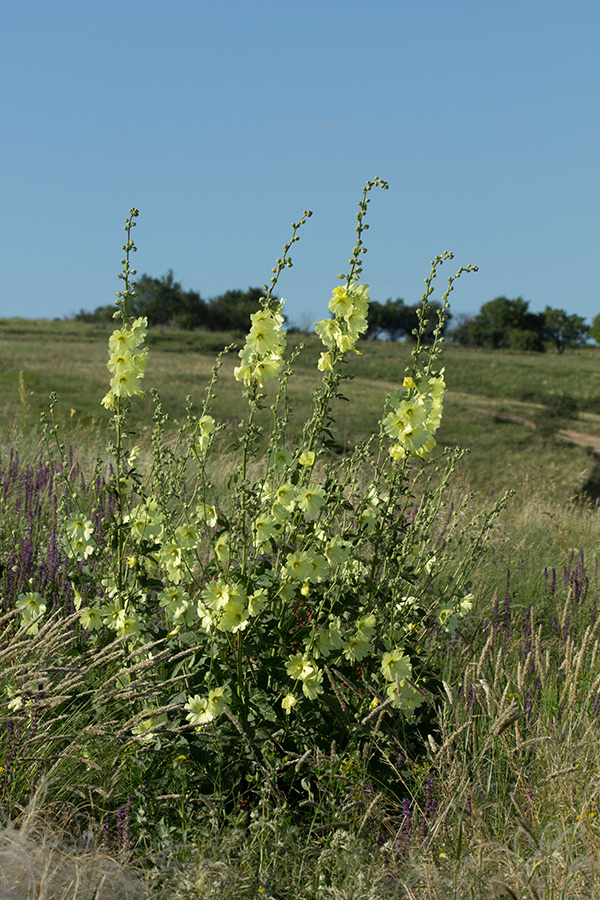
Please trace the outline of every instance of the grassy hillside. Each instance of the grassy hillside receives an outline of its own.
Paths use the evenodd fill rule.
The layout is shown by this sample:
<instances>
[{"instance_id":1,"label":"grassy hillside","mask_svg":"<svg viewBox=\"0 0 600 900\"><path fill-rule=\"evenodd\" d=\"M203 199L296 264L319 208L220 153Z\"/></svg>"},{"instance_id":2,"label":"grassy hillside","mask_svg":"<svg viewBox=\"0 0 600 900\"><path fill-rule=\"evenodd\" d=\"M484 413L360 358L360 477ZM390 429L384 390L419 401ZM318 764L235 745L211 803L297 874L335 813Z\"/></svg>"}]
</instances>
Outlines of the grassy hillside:
<instances>
[{"instance_id":1,"label":"grassy hillside","mask_svg":"<svg viewBox=\"0 0 600 900\"><path fill-rule=\"evenodd\" d=\"M551 485L562 499L586 491L594 500L598 495L600 472L594 450L600 443L600 382L597 373L599 353L596 349L576 350L562 355L473 350L447 346L445 356L447 391L444 420L437 439L441 445L469 448L470 453L461 466L462 483L475 491L498 492L526 481L532 491L541 485ZM5 432L13 423L32 425L48 406L49 392L56 391L58 416L76 428L79 442L107 422L108 416L98 403L108 387L107 338L113 326L73 322L0 319L0 429ZM145 386L156 388L172 421L185 416L185 397L189 394L196 405L201 404L217 351L232 342L244 343L241 335L155 329L147 336L151 354ZM361 345L362 355L352 358L355 380L346 382L343 390L350 403L339 402L337 438L340 448L347 449L376 429L386 394L398 386L410 357L409 345L365 340ZM303 422L319 375L316 368L320 345L314 334L304 337L294 334L289 339L290 348L303 339L305 347L295 364L297 374L290 386L295 423ZM229 423L232 435L245 410L238 383L232 378L237 359L235 350L225 358L213 412L218 421ZM134 420L142 435L151 422L152 408L149 392L135 407Z\"/></svg>"},{"instance_id":2,"label":"grassy hillside","mask_svg":"<svg viewBox=\"0 0 600 900\"><path fill-rule=\"evenodd\" d=\"M600 896L599 746L597 713L600 702L600 581L597 551L600 529L595 505L569 502L587 487L589 499L598 496L598 351L591 350L555 355L478 352L449 347L445 357L448 390L439 444L471 448L447 496L459 519L483 507L506 486L517 493L495 523L469 583L473 606L454 635L437 635L429 652L440 678L431 729L414 758L401 739L392 758L385 757L398 785L393 796L362 774L360 757L337 759L334 744L326 755L313 748L290 762L317 785L312 799L293 806L266 772L253 792L251 802L198 791L198 761L174 731L173 746L135 744L130 707L138 701L119 672L120 648L87 646L72 659L67 653L76 614L64 601L74 595L63 545L65 485L40 444L36 424L52 390L58 394L57 412L75 449L70 474L86 507L96 487L85 482L86 464L104 450L107 416L99 403L108 386L106 343L111 328L80 323L0 320L0 426L5 436L0 454L0 580L0 814L0 894L21 897L55 896L70 900L130 897L178 900L432 900L499 897L583 900ZM150 361L144 388L156 387L174 421L185 415L185 394L201 405L216 353L236 336L159 330L149 333ZM368 341L353 362L356 379L343 383L348 402L339 400L337 441L343 451L377 427L385 395L401 382L411 347ZM228 426L221 446L225 455L244 409L232 354L225 361L212 413ZM304 421L317 376L318 342L309 336L289 388L296 422ZM27 587L53 597L55 605L40 631L28 638L16 629L15 598ZM142 665L146 699L162 687L162 655L156 664L138 658L133 644L127 651L132 673ZM147 394L134 408L140 444L150 437L152 409ZM459 507L468 487L479 491L468 513ZM224 454L217 454L217 465L228 466Z\"/></svg>"}]
</instances>

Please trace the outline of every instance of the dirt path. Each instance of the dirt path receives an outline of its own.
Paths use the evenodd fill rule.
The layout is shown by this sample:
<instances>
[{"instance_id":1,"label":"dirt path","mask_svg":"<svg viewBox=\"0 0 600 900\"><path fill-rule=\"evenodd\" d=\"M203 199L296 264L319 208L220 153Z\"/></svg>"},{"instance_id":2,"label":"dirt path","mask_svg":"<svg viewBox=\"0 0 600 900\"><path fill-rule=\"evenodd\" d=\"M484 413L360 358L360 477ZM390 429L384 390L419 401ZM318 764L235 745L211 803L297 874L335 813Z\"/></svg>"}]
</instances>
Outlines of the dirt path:
<instances>
[{"instance_id":1,"label":"dirt path","mask_svg":"<svg viewBox=\"0 0 600 900\"><path fill-rule=\"evenodd\" d=\"M461 399L468 397L470 402L474 399L474 395L454 393L453 398L458 401L461 406L471 411L485 415L495 416L503 420L512 422L532 428L536 427L535 422L530 418L517 412L509 411L505 406L506 400L495 407L484 402L480 404L476 402L461 403ZM592 450L600 456L600 436L572 429L561 429L556 433L562 438L567 441ZM520 406L519 401L513 401L514 406Z\"/></svg>"},{"instance_id":2,"label":"dirt path","mask_svg":"<svg viewBox=\"0 0 600 900\"><path fill-rule=\"evenodd\" d=\"M568 429L558 431L559 436L571 442L583 447L589 448L600 455L600 437L598 436Z\"/></svg>"}]
</instances>

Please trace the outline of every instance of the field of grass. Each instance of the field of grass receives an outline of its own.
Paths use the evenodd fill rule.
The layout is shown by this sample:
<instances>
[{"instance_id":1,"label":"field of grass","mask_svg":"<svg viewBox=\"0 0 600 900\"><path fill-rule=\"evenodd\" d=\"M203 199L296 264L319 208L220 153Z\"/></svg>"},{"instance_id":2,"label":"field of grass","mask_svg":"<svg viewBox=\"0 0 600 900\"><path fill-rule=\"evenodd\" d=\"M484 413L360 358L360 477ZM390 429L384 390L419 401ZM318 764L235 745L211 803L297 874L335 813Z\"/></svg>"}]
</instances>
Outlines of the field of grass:
<instances>
[{"instance_id":1,"label":"field of grass","mask_svg":"<svg viewBox=\"0 0 600 900\"><path fill-rule=\"evenodd\" d=\"M532 489L550 484L561 499L578 494L585 488L595 501L600 485L595 439L600 439L600 384L597 373L599 350L589 349L557 354L476 351L448 346L445 351L447 391L443 424L437 439L442 446L469 448L469 454L461 466L463 484L474 490L497 493L525 481ZM57 417L89 434L109 419L98 403L107 390L106 344L111 325L0 319L0 432L15 422L31 426L48 407L49 392L57 392ZM147 338L152 360L147 383L159 392L165 412L176 422L184 419L186 395L200 406L217 352L232 342L244 343L241 335L154 329ZM386 395L400 385L410 354L409 345L370 341L361 343L362 355L351 360L355 379L344 383L344 392L350 403L340 401L336 412L338 425L336 436L341 449L347 449L376 430ZM295 363L296 375L290 384L294 424L304 422L319 375L315 368L320 346L315 336L293 335L289 342L291 348L302 340L306 346ZM234 351L226 356L213 411L216 420L229 424L232 436L245 407L232 374L238 357ZM134 408L133 420L142 435L152 421L152 402L148 393ZM576 402L575 418L565 418L559 402L565 397ZM568 440L559 433L566 429L582 434L581 444Z\"/></svg>"},{"instance_id":2,"label":"field of grass","mask_svg":"<svg viewBox=\"0 0 600 900\"><path fill-rule=\"evenodd\" d=\"M35 546L50 546L60 493L35 426L52 390L58 394L57 412L86 478L104 441L104 413L98 402L107 389L106 342L111 328L78 323L0 320L1 429L0 480L4 502L0 534L0 574L3 602L0 612L0 752L0 795L5 826L0 828L0 896L13 900L46 896L70 900L151 897L228 900L414 900L513 898L587 900L600 896L600 616L598 474L593 439L600 437L598 350L553 354L487 353L448 347L445 357L448 390L439 445L470 448L450 489L457 507L468 490L476 491L472 509L484 508L507 487L516 493L494 526L471 583L475 606L456 634L440 644L436 660L442 680L435 720L420 752L386 761L398 782L395 800L349 768L335 769L334 759L309 753L301 764L318 777L321 795L300 810L283 800L266 781L261 799L226 810L218 798L193 796L185 757L165 771L161 796L151 794L163 759L157 750L156 771L144 770L142 755L113 754L112 716L125 696L107 664L92 653L69 671L67 694L58 673L44 668L72 625L57 617L32 640L7 640L19 577L45 578L67 592L66 569L56 553L38 559ZM174 421L184 417L186 393L200 405L216 351L234 337L164 331L149 334L148 387L155 386ZM354 362L355 380L343 383L349 403L340 401L337 440L343 451L377 428L385 395L401 382L410 347L368 341ZM45 696L34 698L44 718L41 732L33 718L19 740L5 691L15 671L33 680L41 670L49 680ZM297 421L304 421L315 383L316 341L308 336L289 395ZM213 415L226 423L224 454L242 411L231 356L226 360ZM91 709L104 711L94 717L98 758L65 756L59 766L51 741L60 733L77 739ZM152 413L147 394L135 407L135 424L142 439L149 434ZM566 396L578 401L577 417L568 419L560 402ZM568 430L589 436L590 450L559 433Z\"/></svg>"}]
</instances>

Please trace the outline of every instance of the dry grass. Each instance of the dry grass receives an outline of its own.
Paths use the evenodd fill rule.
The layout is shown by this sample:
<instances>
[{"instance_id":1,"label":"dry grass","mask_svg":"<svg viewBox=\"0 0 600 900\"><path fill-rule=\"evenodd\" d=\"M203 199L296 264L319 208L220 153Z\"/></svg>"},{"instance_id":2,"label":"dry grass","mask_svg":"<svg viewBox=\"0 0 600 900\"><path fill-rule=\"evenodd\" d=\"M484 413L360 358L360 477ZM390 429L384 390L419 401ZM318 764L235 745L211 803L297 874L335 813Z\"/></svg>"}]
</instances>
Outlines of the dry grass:
<instances>
[{"instance_id":1,"label":"dry grass","mask_svg":"<svg viewBox=\"0 0 600 900\"><path fill-rule=\"evenodd\" d=\"M79 842L73 843L73 822L64 822L60 825L47 819L43 790L38 790L27 807L15 820L0 825L0 899L5 900L135 900L140 900L147 895L143 879L127 860L113 858L103 848L96 848L93 831L80 829Z\"/></svg>"}]
</instances>

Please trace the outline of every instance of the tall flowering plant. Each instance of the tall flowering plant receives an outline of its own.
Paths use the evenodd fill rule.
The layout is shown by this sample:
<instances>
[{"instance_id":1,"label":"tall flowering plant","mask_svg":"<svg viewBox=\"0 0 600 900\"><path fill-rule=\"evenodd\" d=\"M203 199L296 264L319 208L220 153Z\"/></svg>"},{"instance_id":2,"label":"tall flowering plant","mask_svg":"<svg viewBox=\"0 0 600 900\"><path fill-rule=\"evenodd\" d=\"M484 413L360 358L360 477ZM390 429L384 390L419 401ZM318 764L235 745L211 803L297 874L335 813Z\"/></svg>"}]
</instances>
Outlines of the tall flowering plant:
<instances>
[{"instance_id":1,"label":"tall flowering plant","mask_svg":"<svg viewBox=\"0 0 600 900\"><path fill-rule=\"evenodd\" d=\"M439 463L416 489L415 479L433 454L445 388L443 370L435 367L443 343L442 330L454 281L472 265L449 278L430 345L423 341L434 277L451 253L434 259L423 300L412 363L401 385L383 402L379 431L348 455L339 455L332 440L337 404L369 319L369 287L361 281L365 218L371 190L388 186L378 178L365 186L357 217L357 243L329 303L330 316L315 324L323 348L317 365L322 379L314 392L311 414L298 434L291 434L287 390L295 356L286 356L283 304L273 294L282 271L291 265L290 250L310 212L304 212L275 267L261 307L252 318L234 373L249 406L235 448L233 470L224 487L218 464L222 449L212 403L224 356L218 358L201 410L190 409L173 450L159 401L156 406L152 462L144 472L126 427L128 407L139 397L147 360L145 319L128 317L128 299L134 295L129 255L136 250L131 236L138 210L130 210L116 316L122 320L108 341L110 387L101 404L112 413L113 440L108 450L114 466L112 522L99 537L89 517L77 510L65 521L64 540L78 572L76 581L80 626L87 640L145 648L149 666L122 670L118 677L131 688L152 673L164 682L164 704L148 706L140 689L128 738L147 744L185 741L202 784L238 785L270 772L280 781L293 780L298 767L289 764L312 748L336 745L338 754L360 752L361 761L388 759L400 734L407 735L426 711L437 684L431 649L454 630L469 607L468 558L479 545L490 520L483 521L465 552L455 553L451 521L439 525L453 461ZM257 414L270 402L273 424L265 442ZM269 401L265 386L271 381L277 386Z\"/></svg>"}]
</instances>

